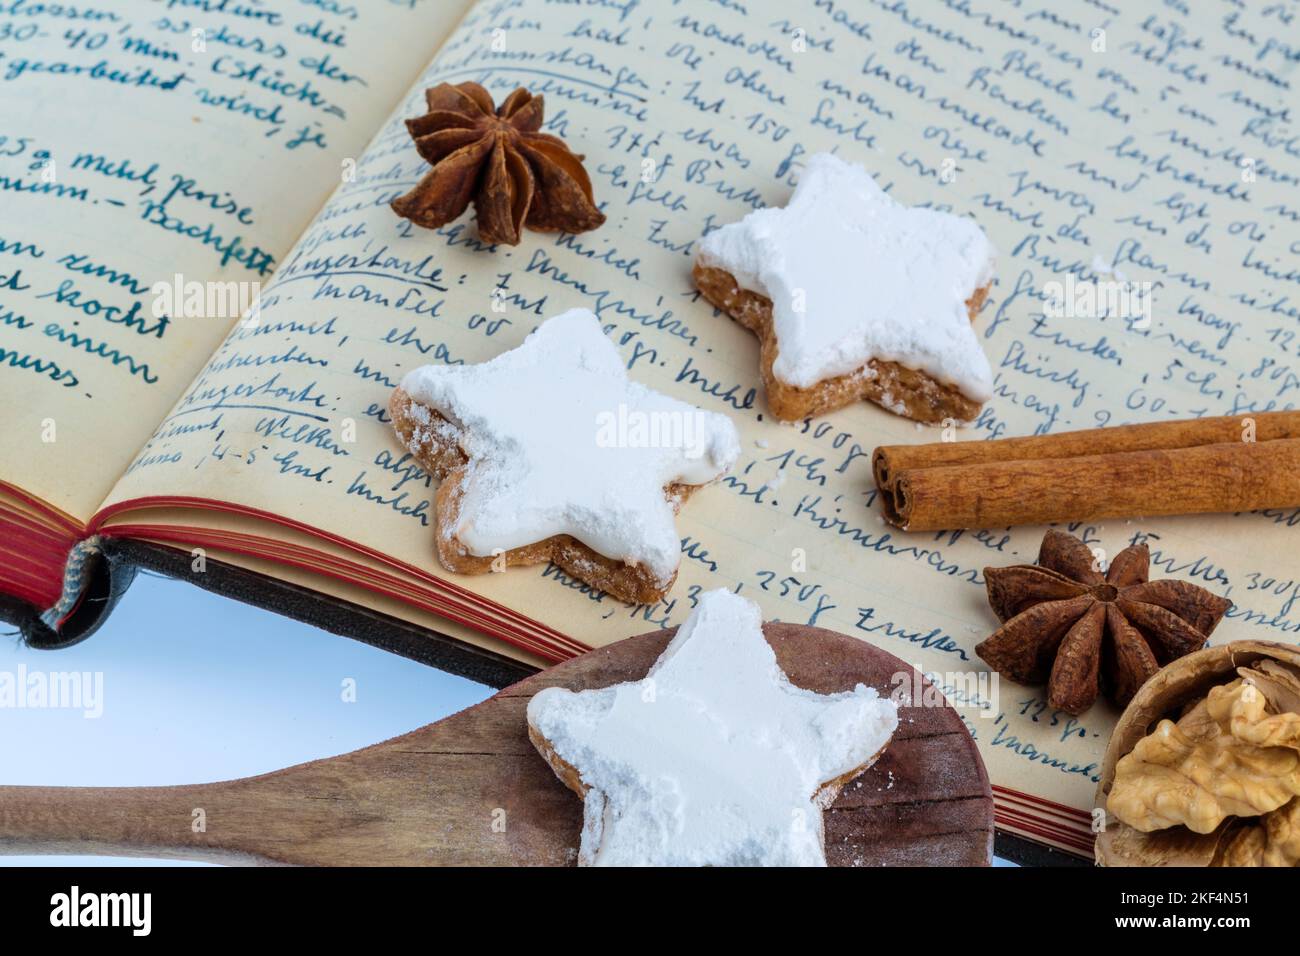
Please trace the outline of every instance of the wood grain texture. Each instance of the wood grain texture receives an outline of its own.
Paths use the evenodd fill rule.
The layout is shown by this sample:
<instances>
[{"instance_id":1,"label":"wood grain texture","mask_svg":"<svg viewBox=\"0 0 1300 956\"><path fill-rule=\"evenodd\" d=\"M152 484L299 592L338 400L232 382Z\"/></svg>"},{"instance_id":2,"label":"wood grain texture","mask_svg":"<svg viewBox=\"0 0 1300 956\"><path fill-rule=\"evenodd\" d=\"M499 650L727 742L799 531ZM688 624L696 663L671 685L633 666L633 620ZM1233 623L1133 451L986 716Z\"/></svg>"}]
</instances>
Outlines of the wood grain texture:
<instances>
[{"instance_id":1,"label":"wood grain texture","mask_svg":"<svg viewBox=\"0 0 1300 956\"><path fill-rule=\"evenodd\" d=\"M204 785L142 788L0 787L0 853L103 854L205 859L228 863L323 865L566 865L575 862L582 802L557 780L527 739L525 708L530 697L544 687L593 688L643 677L674 631L656 631L599 649L539 673L456 715L372 747L260 776ZM975 745L954 709L944 707L902 706L899 731L879 761L845 789L825 814L827 856L832 865L988 865L993 840L993 805L989 781ZM888 695L894 674L915 672L897 658L858 640L826 630L770 623L764 631L792 682L824 694L850 689L860 681ZM206 831L193 832L194 810L205 813Z\"/></svg>"}]
</instances>

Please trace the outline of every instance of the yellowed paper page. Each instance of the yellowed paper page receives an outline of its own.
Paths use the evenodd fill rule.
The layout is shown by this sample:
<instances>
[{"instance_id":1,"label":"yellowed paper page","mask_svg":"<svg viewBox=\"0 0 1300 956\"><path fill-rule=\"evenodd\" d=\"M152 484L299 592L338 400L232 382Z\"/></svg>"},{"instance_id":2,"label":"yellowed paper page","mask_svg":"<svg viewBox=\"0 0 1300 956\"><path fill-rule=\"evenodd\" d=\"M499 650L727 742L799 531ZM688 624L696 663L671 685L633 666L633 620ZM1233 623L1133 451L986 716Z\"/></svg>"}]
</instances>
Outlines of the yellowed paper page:
<instances>
[{"instance_id":1,"label":"yellowed paper page","mask_svg":"<svg viewBox=\"0 0 1300 956\"><path fill-rule=\"evenodd\" d=\"M236 330L217 351L112 495L118 502L162 493L222 499L305 523L434 572L431 482L392 439L383 410L394 383L420 363L480 362L517 345L542 319L578 305L597 312L637 380L735 419L744 453L732 476L695 496L682 511L682 572L667 602L631 608L546 567L451 580L594 646L684 618L703 588L728 587L759 601L769 618L820 625L869 640L930 672L964 709L996 783L1076 808L1065 820L1083 831L1114 709L1103 702L1078 719L1048 708L1044 689L993 682L973 648L997 626L984 596L983 567L1034 561L1044 528L910 535L887 527L876 504L868 457L876 444L939 440L941 434L864 403L793 427L767 416L753 336L697 299L689 274L699 236L762 205L784 205L808 155L827 149L867 166L897 199L975 216L999 248L998 282L975 327L996 374L996 395L961 441L1291 406L1297 391L1299 160L1287 90L1296 77L1296 29L1278 10L1191 16L1162 4L1065 3L1042 9L978 1L953 6L747 0L744 4L562 6L528 0L505 9L478 6L432 65L423 82L479 80L500 100L520 83L547 97L547 128L584 155L608 224L583 236L528 234L518 248L480 248L470 215L434 232L411 228L386 207L425 172L400 122L421 107L415 88L271 282L260 326ZM1070 528L1109 556L1136 539L1151 542L1154 575L1190 578L1236 602L1214 638L1295 638L1300 577L1291 512L1110 522ZM1100 311L1094 296L1124 282L1151 283L1148 315ZM519 394L540 416L565 414L538 394Z\"/></svg>"},{"instance_id":2,"label":"yellowed paper page","mask_svg":"<svg viewBox=\"0 0 1300 956\"><path fill-rule=\"evenodd\" d=\"M233 4L125 0L70 4L10 2L0 2L0 405L5 411L5 440L0 448L0 480L20 486L82 522L89 518L142 444L257 292L409 84L469 5L467 0L410 0L400 3L302 3L286 0Z\"/></svg>"}]
</instances>

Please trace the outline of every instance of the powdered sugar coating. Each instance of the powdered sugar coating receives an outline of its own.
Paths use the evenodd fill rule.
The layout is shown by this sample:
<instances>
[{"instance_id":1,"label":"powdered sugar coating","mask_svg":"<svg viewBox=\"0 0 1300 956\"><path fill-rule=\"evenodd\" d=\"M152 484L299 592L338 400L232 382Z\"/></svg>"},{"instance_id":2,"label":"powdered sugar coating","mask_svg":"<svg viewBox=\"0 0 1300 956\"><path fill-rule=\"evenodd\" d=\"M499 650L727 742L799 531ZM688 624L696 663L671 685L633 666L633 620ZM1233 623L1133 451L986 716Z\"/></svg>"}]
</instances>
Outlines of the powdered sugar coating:
<instances>
[{"instance_id":1,"label":"powdered sugar coating","mask_svg":"<svg viewBox=\"0 0 1300 956\"><path fill-rule=\"evenodd\" d=\"M763 636L758 606L724 589L707 593L643 680L577 693L561 688L546 688L529 701L528 720L561 759L577 769L587 787L579 862L597 865L825 865L819 788L863 766L885 747L898 724L896 705L860 683L852 692L822 695L791 685Z\"/></svg>"},{"instance_id":2,"label":"powdered sugar coating","mask_svg":"<svg viewBox=\"0 0 1300 956\"><path fill-rule=\"evenodd\" d=\"M740 286L771 299L778 352L772 371L785 384L808 388L828 379L857 372L871 359L888 360L919 371L981 403L992 396L992 372L970 323L965 301L993 278L995 249L974 221L937 210L904 207L884 192L864 168L824 152L810 158L787 207L758 210L703 237L700 261L732 274Z\"/></svg>"},{"instance_id":3,"label":"powdered sugar coating","mask_svg":"<svg viewBox=\"0 0 1300 956\"><path fill-rule=\"evenodd\" d=\"M409 372L400 384L417 403L435 408L448 423L429 422L429 428L450 428L469 461L464 475L458 525L440 530L457 538L473 555L486 557L565 533L605 556L647 567L664 584L671 580L679 561L680 541L674 523L674 503L665 497L666 484L704 484L722 475L739 457L739 438L729 417L691 407L629 380L622 358L591 312L577 308L547 320L518 347L478 366L428 365Z\"/></svg>"}]
</instances>

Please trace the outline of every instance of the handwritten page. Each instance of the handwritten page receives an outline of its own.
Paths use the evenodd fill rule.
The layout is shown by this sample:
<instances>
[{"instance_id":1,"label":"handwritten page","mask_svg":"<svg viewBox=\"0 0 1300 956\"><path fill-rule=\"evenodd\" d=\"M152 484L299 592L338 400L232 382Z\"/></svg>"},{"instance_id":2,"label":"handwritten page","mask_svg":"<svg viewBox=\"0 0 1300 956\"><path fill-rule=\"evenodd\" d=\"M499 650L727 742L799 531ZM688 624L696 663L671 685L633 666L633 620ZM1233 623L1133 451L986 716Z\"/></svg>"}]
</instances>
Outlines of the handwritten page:
<instances>
[{"instance_id":1,"label":"handwritten page","mask_svg":"<svg viewBox=\"0 0 1300 956\"><path fill-rule=\"evenodd\" d=\"M997 784L1088 808L1115 711L1104 702L1079 719L1051 711L1040 688L968 682L986 670L972 650L997 624L984 598L983 567L1034 561L1042 527L906 535L882 522L868 464L874 445L938 440L940 434L865 403L791 427L766 415L753 336L699 299L689 275L699 236L760 206L785 204L807 156L826 149L867 166L898 200L975 216L999 248L998 281L975 327L996 373L996 395L961 441L1292 406L1300 392L1299 143L1293 132L1300 30L1285 4L1252 11L1226 4L1194 16L1176 4L943 2L932 4L733 0L685 4L517 2L477 5L275 273L258 326L236 329L213 355L111 496L116 502L161 492L207 497L279 514L444 577L433 555L432 482L394 440L383 408L396 381L420 363L479 362L517 345L543 318L579 305L597 312L636 380L734 418L743 435L744 457L728 479L695 495L681 513L682 573L667 601L652 607L625 606L546 566L452 581L593 646L684 619L702 589L727 586L760 602L768 618L819 625L864 638L932 673L963 707ZM425 172L400 122L420 112L422 86L467 80L483 82L499 100L520 83L546 96L546 127L584 155L608 223L579 236L529 233L518 248L483 248L468 216L433 233L408 226L387 208ZM1295 637L1300 576L1291 512L1123 521L1069 528L1109 555L1142 538L1152 546L1154 576L1188 577L1236 602L1214 639ZM1151 283L1149 315L1063 309L1068 284ZM564 415L541 395L519 394L540 415Z\"/></svg>"},{"instance_id":2,"label":"handwritten page","mask_svg":"<svg viewBox=\"0 0 1300 956\"><path fill-rule=\"evenodd\" d=\"M393 105L463 13L469 2L410 0L354 4L320 0L251 0L237 5L193 0L145 0L60 4L0 1L0 405L6 409L6 439L0 455L0 479L33 492L78 520L88 519L156 425L249 304Z\"/></svg>"}]
</instances>

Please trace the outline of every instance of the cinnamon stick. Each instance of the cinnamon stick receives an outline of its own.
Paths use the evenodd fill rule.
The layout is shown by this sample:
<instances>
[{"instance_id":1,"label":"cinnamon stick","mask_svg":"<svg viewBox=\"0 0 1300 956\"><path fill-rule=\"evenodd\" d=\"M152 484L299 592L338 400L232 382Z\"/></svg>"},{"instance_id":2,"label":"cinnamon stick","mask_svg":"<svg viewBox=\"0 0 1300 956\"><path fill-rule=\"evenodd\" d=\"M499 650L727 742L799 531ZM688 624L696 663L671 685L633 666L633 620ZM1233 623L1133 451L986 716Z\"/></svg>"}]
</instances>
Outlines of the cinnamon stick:
<instances>
[{"instance_id":1,"label":"cinnamon stick","mask_svg":"<svg viewBox=\"0 0 1300 956\"><path fill-rule=\"evenodd\" d=\"M1016 439L878 447L872 461L885 516L900 528L917 531L1015 525L1118 517L1239 511L1300 505L1300 412L1283 412L1098 429ZM1247 441L1247 417L1253 424L1253 441Z\"/></svg>"}]
</instances>

